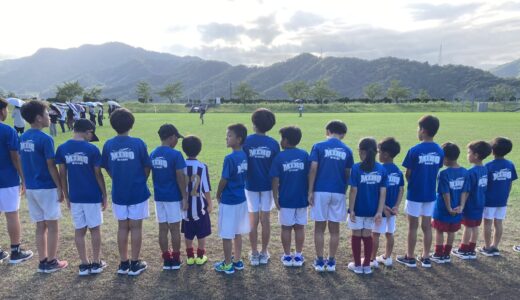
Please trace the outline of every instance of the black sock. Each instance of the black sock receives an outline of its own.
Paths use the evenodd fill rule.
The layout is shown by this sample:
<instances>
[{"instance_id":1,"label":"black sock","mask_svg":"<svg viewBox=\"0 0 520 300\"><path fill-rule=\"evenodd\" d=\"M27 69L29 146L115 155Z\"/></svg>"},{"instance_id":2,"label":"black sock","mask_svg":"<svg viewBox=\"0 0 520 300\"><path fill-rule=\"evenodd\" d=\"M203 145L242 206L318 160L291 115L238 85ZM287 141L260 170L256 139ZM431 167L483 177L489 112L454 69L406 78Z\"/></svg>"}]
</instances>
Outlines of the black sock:
<instances>
[{"instance_id":1,"label":"black sock","mask_svg":"<svg viewBox=\"0 0 520 300\"><path fill-rule=\"evenodd\" d=\"M44 258L44 259L39 262L41 263L46 263L47 262L47 258Z\"/></svg>"},{"instance_id":2,"label":"black sock","mask_svg":"<svg viewBox=\"0 0 520 300\"><path fill-rule=\"evenodd\" d=\"M323 258L322 256L318 256L317 258L320 262L321 260L322 262Z\"/></svg>"},{"instance_id":3,"label":"black sock","mask_svg":"<svg viewBox=\"0 0 520 300\"><path fill-rule=\"evenodd\" d=\"M134 260L136 261L132 260L131 263L131 265L134 265L138 263L138 260Z\"/></svg>"},{"instance_id":4,"label":"black sock","mask_svg":"<svg viewBox=\"0 0 520 300\"><path fill-rule=\"evenodd\" d=\"M17 245L11 245L11 251L12 253L16 253L20 251L20 244L15 244Z\"/></svg>"}]
</instances>

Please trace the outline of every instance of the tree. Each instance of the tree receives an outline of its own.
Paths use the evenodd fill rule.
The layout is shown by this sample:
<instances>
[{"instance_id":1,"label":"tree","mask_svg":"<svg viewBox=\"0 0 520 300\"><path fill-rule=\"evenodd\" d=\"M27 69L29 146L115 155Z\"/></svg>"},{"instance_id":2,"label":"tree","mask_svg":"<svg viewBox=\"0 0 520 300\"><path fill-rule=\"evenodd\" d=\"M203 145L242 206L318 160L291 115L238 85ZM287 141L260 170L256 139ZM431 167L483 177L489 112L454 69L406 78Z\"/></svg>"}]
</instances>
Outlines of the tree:
<instances>
[{"instance_id":1,"label":"tree","mask_svg":"<svg viewBox=\"0 0 520 300\"><path fill-rule=\"evenodd\" d=\"M84 101L97 100L100 98L102 91L102 89L103 88L95 86L97 87L93 87L85 91L83 95L83 99Z\"/></svg>"},{"instance_id":2,"label":"tree","mask_svg":"<svg viewBox=\"0 0 520 300\"><path fill-rule=\"evenodd\" d=\"M17 97L15 92L9 91L6 96L8 98L15 98Z\"/></svg>"},{"instance_id":3,"label":"tree","mask_svg":"<svg viewBox=\"0 0 520 300\"><path fill-rule=\"evenodd\" d=\"M514 89L510 86L506 84L498 84L490 88L490 93L493 99L497 102L503 102L504 110L505 112L506 108L506 104L508 100L509 101L514 97L516 93Z\"/></svg>"},{"instance_id":4,"label":"tree","mask_svg":"<svg viewBox=\"0 0 520 300\"><path fill-rule=\"evenodd\" d=\"M166 85L163 90L157 93L160 96L169 99L170 103L174 103L174 100L180 98L182 95L182 91L183 87L181 82L174 82L176 83L171 83Z\"/></svg>"},{"instance_id":5,"label":"tree","mask_svg":"<svg viewBox=\"0 0 520 300\"><path fill-rule=\"evenodd\" d=\"M417 97L419 100L424 101L430 99L431 99L431 97L428 92L424 89L420 89L418 94Z\"/></svg>"},{"instance_id":6,"label":"tree","mask_svg":"<svg viewBox=\"0 0 520 300\"><path fill-rule=\"evenodd\" d=\"M393 99L397 104L399 101L399 99L405 98L409 96L410 92L408 88L402 86L400 81L398 80L392 80L390 86L387 91L387 96L391 99Z\"/></svg>"},{"instance_id":7,"label":"tree","mask_svg":"<svg viewBox=\"0 0 520 300\"><path fill-rule=\"evenodd\" d=\"M75 82L64 82L61 86L59 85L56 87L57 91L56 95L56 99L61 102L71 101L75 98L82 95L84 91L83 87L80 85L78 81L73 81Z\"/></svg>"},{"instance_id":8,"label":"tree","mask_svg":"<svg viewBox=\"0 0 520 300\"><path fill-rule=\"evenodd\" d=\"M291 81L293 82L288 82L283 85L283 89L288 95L288 96L294 100L299 99L306 99L309 95L310 89L306 82L304 81Z\"/></svg>"},{"instance_id":9,"label":"tree","mask_svg":"<svg viewBox=\"0 0 520 300\"><path fill-rule=\"evenodd\" d=\"M137 85L136 89L136 93L138 97L138 101L142 103L148 103L151 97L151 87L149 83L145 81L140 81Z\"/></svg>"},{"instance_id":10,"label":"tree","mask_svg":"<svg viewBox=\"0 0 520 300\"><path fill-rule=\"evenodd\" d=\"M334 98L337 97L337 93L329 87L329 84L327 79L320 79L314 83L310 90L310 93L314 99L319 101L320 104L323 104L324 100L329 100Z\"/></svg>"},{"instance_id":11,"label":"tree","mask_svg":"<svg viewBox=\"0 0 520 300\"><path fill-rule=\"evenodd\" d=\"M234 96L239 99L242 100L244 105L245 105L247 100L248 101L252 100L255 98L259 95L249 84L245 82L241 82L237 87L233 93Z\"/></svg>"},{"instance_id":12,"label":"tree","mask_svg":"<svg viewBox=\"0 0 520 300\"><path fill-rule=\"evenodd\" d=\"M372 101L383 95L383 91L382 86L378 83L372 83L366 86L365 85L364 92L365 96Z\"/></svg>"},{"instance_id":13,"label":"tree","mask_svg":"<svg viewBox=\"0 0 520 300\"><path fill-rule=\"evenodd\" d=\"M0 89L0 98L5 98L6 95L4 90L1 88Z\"/></svg>"}]
</instances>

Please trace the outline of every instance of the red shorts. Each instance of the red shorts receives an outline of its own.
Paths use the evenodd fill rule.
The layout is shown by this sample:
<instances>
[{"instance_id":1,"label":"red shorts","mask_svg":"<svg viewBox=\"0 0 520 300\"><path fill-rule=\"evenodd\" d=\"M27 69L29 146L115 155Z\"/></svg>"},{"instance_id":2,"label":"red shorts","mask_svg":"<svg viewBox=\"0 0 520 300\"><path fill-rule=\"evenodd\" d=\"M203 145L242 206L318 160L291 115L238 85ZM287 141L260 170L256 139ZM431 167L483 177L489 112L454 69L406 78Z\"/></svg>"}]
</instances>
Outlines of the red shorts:
<instances>
[{"instance_id":1,"label":"red shorts","mask_svg":"<svg viewBox=\"0 0 520 300\"><path fill-rule=\"evenodd\" d=\"M448 223L433 219L432 222L432 227L437 230L443 232L450 232L448 233L456 232L461 228L461 224L460 222L454 223Z\"/></svg>"},{"instance_id":2,"label":"red shorts","mask_svg":"<svg viewBox=\"0 0 520 300\"><path fill-rule=\"evenodd\" d=\"M476 220L464 219L463 217L462 224L463 224L467 227L479 227L481 225L482 219Z\"/></svg>"}]
</instances>

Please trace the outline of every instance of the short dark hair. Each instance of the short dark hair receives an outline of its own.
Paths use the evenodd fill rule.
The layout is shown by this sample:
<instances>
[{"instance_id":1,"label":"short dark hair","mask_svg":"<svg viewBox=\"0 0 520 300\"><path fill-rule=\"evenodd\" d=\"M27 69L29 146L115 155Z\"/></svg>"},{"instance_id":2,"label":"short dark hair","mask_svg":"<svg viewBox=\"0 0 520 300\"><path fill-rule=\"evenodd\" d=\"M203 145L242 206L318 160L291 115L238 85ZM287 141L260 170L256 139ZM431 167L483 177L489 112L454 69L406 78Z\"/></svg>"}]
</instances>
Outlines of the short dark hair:
<instances>
[{"instance_id":1,"label":"short dark hair","mask_svg":"<svg viewBox=\"0 0 520 300\"><path fill-rule=\"evenodd\" d=\"M196 136L191 135L184 137L184 138L182 142L182 148L185 154L189 157L197 157L200 152L202 148L202 143L200 139Z\"/></svg>"},{"instance_id":2,"label":"short dark hair","mask_svg":"<svg viewBox=\"0 0 520 300\"><path fill-rule=\"evenodd\" d=\"M331 120L326 126L326 130L333 134L343 134L343 135L347 133L347 125L343 122L339 120Z\"/></svg>"},{"instance_id":3,"label":"short dark hair","mask_svg":"<svg viewBox=\"0 0 520 300\"><path fill-rule=\"evenodd\" d=\"M131 129L132 129L135 119L131 111L125 108L119 108L115 110L111 113L110 119L110 123L113 129L119 134L125 133Z\"/></svg>"},{"instance_id":4,"label":"short dark hair","mask_svg":"<svg viewBox=\"0 0 520 300\"><path fill-rule=\"evenodd\" d=\"M300 143L302 136L302 134L301 129L295 126L288 126L280 129L279 132L282 138L282 139L286 139L291 146L296 146Z\"/></svg>"},{"instance_id":5,"label":"short dark hair","mask_svg":"<svg viewBox=\"0 0 520 300\"><path fill-rule=\"evenodd\" d=\"M425 130L428 135L428 136L433 137L436 135L440 126L440 122L438 118L434 116L430 115L426 115L422 117L421 117L418 122L420 128Z\"/></svg>"},{"instance_id":6,"label":"short dark hair","mask_svg":"<svg viewBox=\"0 0 520 300\"><path fill-rule=\"evenodd\" d=\"M455 161L459 158L460 154L460 148L454 143L451 142L447 142L441 145L442 148L444 153L444 157L448 160L451 161Z\"/></svg>"},{"instance_id":7,"label":"short dark hair","mask_svg":"<svg viewBox=\"0 0 520 300\"><path fill-rule=\"evenodd\" d=\"M476 141L469 143L467 147L474 153L477 154L477 155L480 160L484 160L486 158L491 154L492 150L491 145L488 143L484 141Z\"/></svg>"},{"instance_id":8,"label":"short dark hair","mask_svg":"<svg viewBox=\"0 0 520 300\"><path fill-rule=\"evenodd\" d=\"M174 136L178 138L182 138L183 136L179 133L177 128L172 124L164 124L159 128L158 132L159 138L160 136L161 141L163 141L167 139L172 136Z\"/></svg>"},{"instance_id":9,"label":"short dark hair","mask_svg":"<svg viewBox=\"0 0 520 300\"><path fill-rule=\"evenodd\" d=\"M244 124L238 123L237 124L229 125L227 128L228 130L233 132L237 137L241 138L241 145L244 143L247 136L247 129Z\"/></svg>"},{"instance_id":10,"label":"short dark hair","mask_svg":"<svg viewBox=\"0 0 520 300\"><path fill-rule=\"evenodd\" d=\"M7 107L8 106L8 102L4 99L0 97L0 109L3 109Z\"/></svg>"},{"instance_id":11,"label":"short dark hair","mask_svg":"<svg viewBox=\"0 0 520 300\"><path fill-rule=\"evenodd\" d=\"M496 138L492 140L491 145L493 154L499 157L503 157L512 151L512 149L513 145L511 140L507 138L503 137L496 137Z\"/></svg>"},{"instance_id":12,"label":"short dark hair","mask_svg":"<svg viewBox=\"0 0 520 300\"><path fill-rule=\"evenodd\" d=\"M276 123L276 119L274 113L269 110L269 109L264 108L260 108L253 112L253 113L251 118L252 122L257 129L262 133L269 132L267 131L271 130Z\"/></svg>"},{"instance_id":13,"label":"short dark hair","mask_svg":"<svg viewBox=\"0 0 520 300\"><path fill-rule=\"evenodd\" d=\"M400 152L400 145L398 141L393 137L388 137L384 139L378 144L380 152L384 152L391 156L389 157L395 158Z\"/></svg>"},{"instance_id":14,"label":"short dark hair","mask_svg":"<svg viewBox=\"0 0 520 300\"><path fill-rule=\"evenodd\" d=\"M21 108L21 114L22 116L25 120L26 121L31 124L35 122L36 118L38 115L43 116L44 112L46 111L48 107L46 103L42 101L38 100L33 100L23 104Z\"/></svg>"}]
</instances>

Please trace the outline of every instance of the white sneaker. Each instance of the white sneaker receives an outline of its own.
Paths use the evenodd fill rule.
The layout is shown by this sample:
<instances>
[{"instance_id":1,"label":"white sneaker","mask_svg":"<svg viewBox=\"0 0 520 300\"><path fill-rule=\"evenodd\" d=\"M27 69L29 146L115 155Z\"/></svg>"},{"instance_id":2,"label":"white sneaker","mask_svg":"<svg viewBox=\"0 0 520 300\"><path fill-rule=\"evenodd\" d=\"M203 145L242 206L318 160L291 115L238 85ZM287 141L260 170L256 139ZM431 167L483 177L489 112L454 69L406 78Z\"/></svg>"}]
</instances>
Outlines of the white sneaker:
<instances>
[{"instance_id":1,"label":"white sneaker","mask_svg":"<svg viewBox=\"0 0 520 300\"><path fill-rule=\"evenodd\" d=\"M363 274L363 267L361 266L355 266L355 263L354 262L350 262L348 265L348 269L352 271L356 274Z\"/></svg>"},{"instance_id":2,"label":"white sneaker","mask_svg":"<svg viewBox=\"0 0 520 300\"><path fill-rule=\"evenodd\" d=\"M281 260L282 264L286 267L290 267L294 266L294 264L293 259L291 255L283 255L281 258Z\"/></svg>"},{"instance_id":3,"label":"white sneaker","mask_svg":"<svg viewBox=\"0 0 520 300\"><path fill-rule=\"evenodd\" d=\"M363 273L366 274L371 274L373 272L371 266L363 266Z\"/></svg>"},{"instance_id":4,"label":"white sneaker","mask_svg":"<svg viewBox=\"0 0 520 300\"><path fill-rule=\"evenodd\" d=\"M259 255L259 263L262 264L268 264L268 262L270 258L270 256L268 252L264 254L265 253L260 252Z\"/></svg>"},{"instance_id":5,"label":"white sneaker","mask_svg":"<svg viewBox=\"0 0 520 300\"><path fill-rule=\"evenodd\" d=\"M385 258L383 254L381 255L376 257L376 261L383 264L387 267L391 267L393 265L393 261L391 257L389 257Z\"/></svg>"},{"instance_id":6,"label":"white sneaker","mask_svg":"<svg viewBox=\"0 0 520 300\"><path fill-rule=\"evenodd\" d=\"M260 263L260 257L259 253L255 254L251 253L249 257L250 261L250 265L253 266L258 266Z\"/></svg>"}]
</instances>

